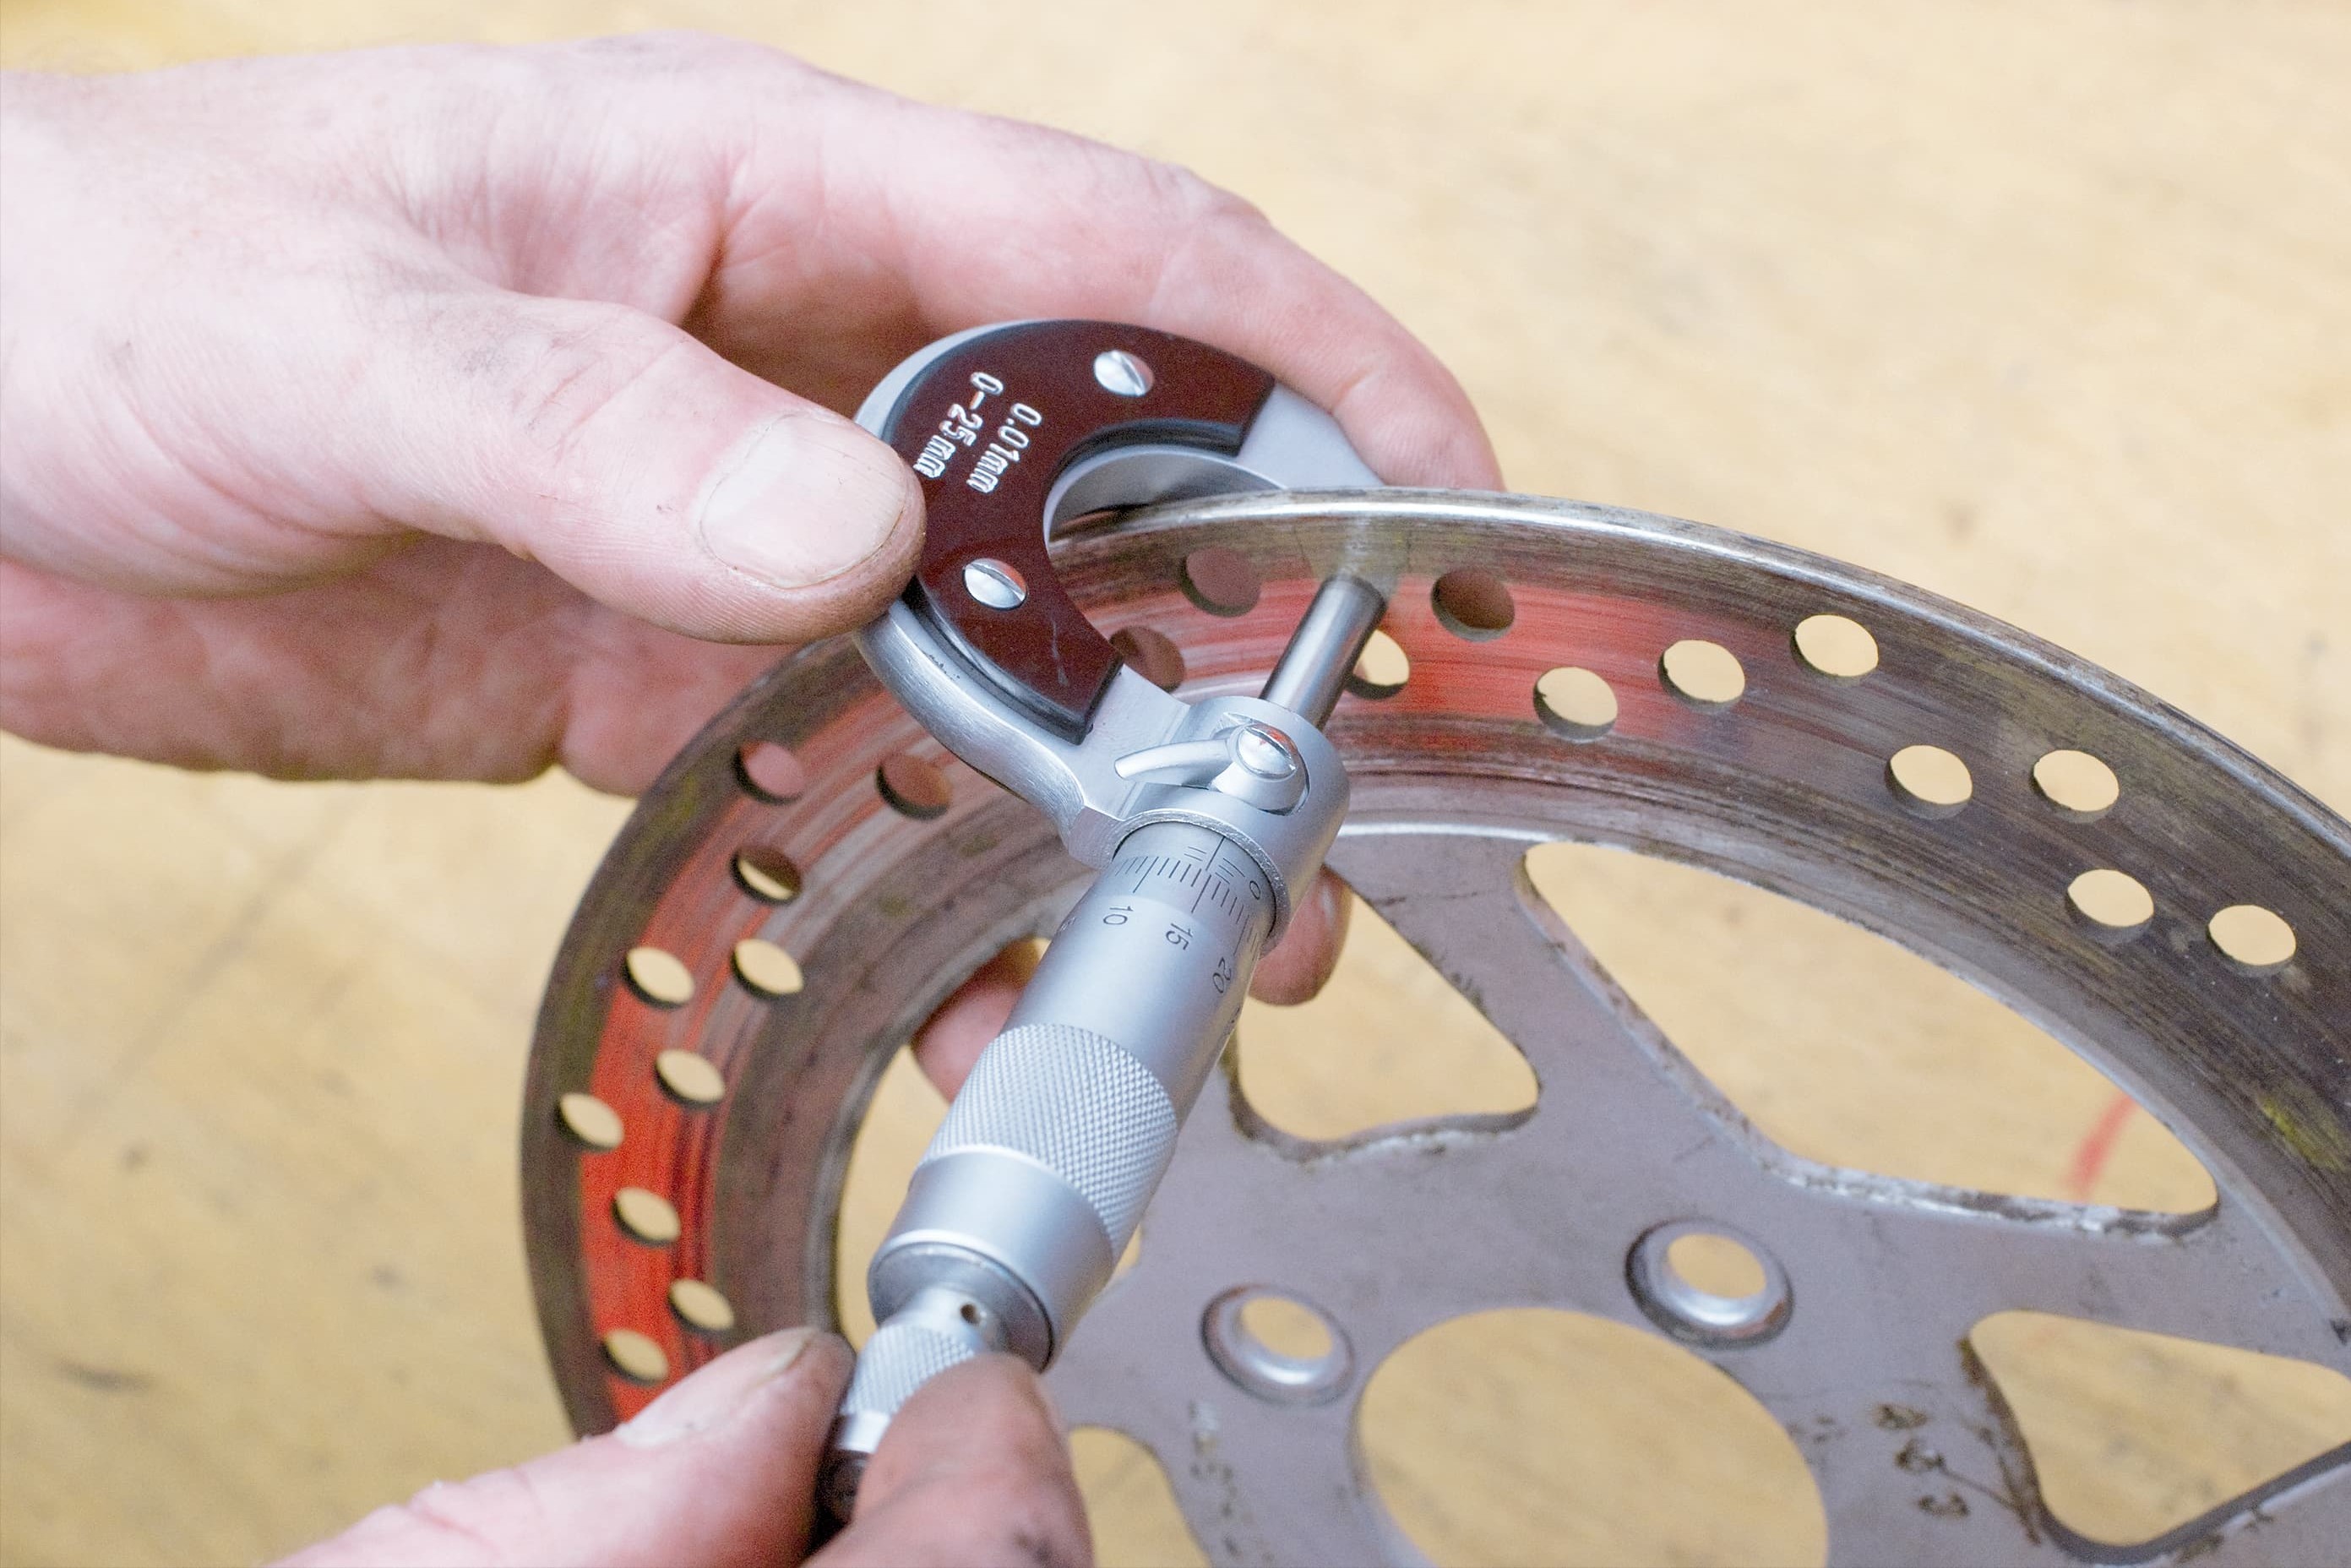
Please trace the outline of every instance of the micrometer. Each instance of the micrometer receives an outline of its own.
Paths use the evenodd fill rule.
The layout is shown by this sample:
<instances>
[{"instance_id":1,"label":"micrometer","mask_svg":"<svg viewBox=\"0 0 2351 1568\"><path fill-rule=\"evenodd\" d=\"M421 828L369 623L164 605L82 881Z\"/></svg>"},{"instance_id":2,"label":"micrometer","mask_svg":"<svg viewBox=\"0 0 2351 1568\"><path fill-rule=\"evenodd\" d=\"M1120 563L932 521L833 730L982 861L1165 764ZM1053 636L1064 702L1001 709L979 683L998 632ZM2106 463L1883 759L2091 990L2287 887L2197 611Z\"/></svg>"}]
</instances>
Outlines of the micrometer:
<instances>
[{"instance_id":1,"label":"micrometer","mask_svg":"<svg viewBox=\"0 0 2351 1568\"><path fill-rule=\"evenodd\" d=\"M1182 1123L1230 1033L1260 954L1280 937L1340 828L1349 795L1344 768L1321 730L1386 604L1379 570L1337 570L1322 581L1259 695L1179 699L1124 663L1061 585L1046 549L1050 530L1101 510L1232 492L1378 485L1330 416L1254 365L1202 343L1133 325L1031 320L946 337L898 366L867 398L857 421L909 462L925 492L926 537L919 568L904 594L859 635L865 660L903 705L959 758L1046 813L1071 855L1100 873L1062 921L1003 1030L979 1057L921 1161L867 1277L875 1322L831 1430L821 1490L835 1515L849 1518L864 1466L903 1403L940 1371L985 1352L1009 1352L1043 1371L1113 1272L1168 1163Z\"/></svg>"}]
</instances>

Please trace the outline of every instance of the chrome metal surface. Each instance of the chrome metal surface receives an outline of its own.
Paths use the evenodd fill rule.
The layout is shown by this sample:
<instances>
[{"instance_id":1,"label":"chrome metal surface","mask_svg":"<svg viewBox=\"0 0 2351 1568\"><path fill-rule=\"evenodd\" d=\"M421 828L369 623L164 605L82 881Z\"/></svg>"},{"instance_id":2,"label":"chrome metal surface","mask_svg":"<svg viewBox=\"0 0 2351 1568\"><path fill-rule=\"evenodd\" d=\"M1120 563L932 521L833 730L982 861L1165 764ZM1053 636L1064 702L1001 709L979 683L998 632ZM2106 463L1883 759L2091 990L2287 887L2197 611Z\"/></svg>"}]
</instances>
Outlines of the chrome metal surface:
<instances>
[{"instance_id":1,"label":"chrome metal surface","mask_svg":"<svg viewBox=\"0 0 2351 1568\"><path fill-rule=\"evenodd\" d=\"M1325 1312L1284 1293L1246 1285L1225 1293L1210 1303L1202 1323L1203 1339L1210 1357L1235 1385L1258 1397L1280 1404L1319 1404L1333 1398L1345 1389L1355 1372L1352 1348L1343 1329ZM1316 1355L1298 1355L1273 1349L1256 1334L1245 1321L1249 1306L1265 1300L1287 1301L1294 1311L1307 1312L1328 1337L1327 1348Z\"/></svg>"},{"instance_id":2,"label":"chrome metal surface","mask_svg":"<svg viewBox=\"0 0 2351 1568\"><path fill-rule=\"evenodd\" d=\"M2351 1367L2351 830L2279 776L2123 681L1934 596L1785 548L1666 518L1531 498L1390 492L1240 497L1137 514L1061 541L1061 575L1104 632L1149 625L1183 649L1189 699L1256 691L1319 580L1343 569L1395 586L1386 625L1413 663L1394 696L1342 698L1327 729L1353 781L1353 811L1329 862L1524 1052L1545 1092L1531 1113L1458 1118L1317 1145L1268 1126L1226 1073L1211 1073L1144 1222L1149 1245L1100 1299L1051 1375L1067 1418L1126 1430L1158 1454L1206 1552L1217 1563L1382 1561L1401 1550L1350 1440L1363 1381L1396 1345L1439 1321L1496 1306L1557 1305L1656 1331L1626 1270L1638 1239L1676 1219L1751 1239L1784 1270L1794 1305L1775 1335L1698 1350L1795 1429L1828 1512L1832 1562L2333 1563L2351 1532L2351 1449L2337 1449L2162 1538L2128 1551L2081 1539L2048 1514L2011 1416L1964 1347L1970 1327L1994 1311L2033 1309ZM653 1396L602 1359L601 1336L620 1327L653 1335L682 1373L740 1336L834 1316L833 1219L849 1147L885 1058L961 979L1013 936L1050 933L1086 877L1037 814L953 761L870 681L847 645L810 648L747 691L648 795L590 890L550 984L528 1084L523 1154L534 1273L550 1353L575 1425L601 1430ZM2206 1164L2220 1197L2187 1217L2017 1199L1818 1166L1761 1140L1531 894L1520 862L1533 842L1600 841L1690 862L1784 894L1889 936L2020 1010L2125 1085ZM1279 1404L1238 1387L1202 1333L1212 1302L1254 1285L1323 1306L1351 1348L1350 1374L1326 1403ZM2061 745L2095 752L2126 782L2122 801L2092 821L2053 810L2030 782L2035 758ZM1474 643L1443 625L1429 600L1436 578L1466 565L1499 575L1515 600L1509 631ZM1197 612L1177 586L1186 554L1213 544L1245 556L1265 580L1258 609L1234 620ZM1948 815L1919 814L1888 787L1888 758L1925 742L1966 760L1973 795ZM1562 664L1596 672L1619 703L1605 734L1571 739L1538 716L1535 682ZM2068 913L2068 883L2089 867L2119 868L2152 894L2155 915L2120 939ZM1827 677L1795 655L1792 629L1821 612L1852 617L1876 635L1879 664L1858 680ZM1663 650L1690 638L1719 643L1745 666L1738 701L1702 708L1659 679ZM2209 916L2244 903L2284 915L2298 943L2283 967L2250 971L2213 946ZM872 784L880 763L906 751L943 769L954 800L935 821L894 813ZM1966 1513L1924 1510L1894 1454L1916 1429L1980 1501ZM635 945L674 951L700 982L684 1007L658 1009L619 979ZM780 806L738 783L737 747L764 739L793 747L810 783ZM768 998L729 981L732 945L754 936L799 959L802 989ZM724 1101L696 1109L663 1095L653 1062L668 1047L700 1051L726 1077ZM609 1216L622 1185L669 1196L684 1233L666 1249L635 1242ZM736 1328L713 1338L680 1325L664 1294L677 1277L707 1279L736 1306ZM729 868L753 844L789 856L803 887L781 906L748 896ZM558 1097L590 1092L622 1113L622 1145L593 1151L563 1132ZM1917 1424L1893 1434L1871 1418L1892 1401Z\"/></svg>"},{"instance_id":3,"label":"chrome metal surface","mask_svg":"<svg viewBox=\"0 0 2351 1568\"><path fill-rule=\"evenodd\" d=\"M1323 582L1259 695L1263 700L1296 713L1319 727L1335 707L1345 684L1386 608L1385 597L1377 588L1349 576L1336 575Z\"/></svg>"},{"instance_id":4,"label":"chrome metal surface","mask_svg":"<svg viewBox=\"0 0 2351 1568\"><path fill-rule=\"evenodd\" d=\"M1660 1225L1641 1237L1627 1260L1627 1280L1635 1296L1654 1321L1674 1337L1696 1343L1729 1347L1757 1343L1783 1328L1794 1305L1786 1271L1764 1243L1719 1224L1684 1220ZM1722 1295L1692 1282L1676 1267L1670 1255L1677 1241L1694 1237L1722 1237L1739 1244L1758 1266L1763 1281L1755 1291L1738 1296Z\"/></svg>"}]
</instances>

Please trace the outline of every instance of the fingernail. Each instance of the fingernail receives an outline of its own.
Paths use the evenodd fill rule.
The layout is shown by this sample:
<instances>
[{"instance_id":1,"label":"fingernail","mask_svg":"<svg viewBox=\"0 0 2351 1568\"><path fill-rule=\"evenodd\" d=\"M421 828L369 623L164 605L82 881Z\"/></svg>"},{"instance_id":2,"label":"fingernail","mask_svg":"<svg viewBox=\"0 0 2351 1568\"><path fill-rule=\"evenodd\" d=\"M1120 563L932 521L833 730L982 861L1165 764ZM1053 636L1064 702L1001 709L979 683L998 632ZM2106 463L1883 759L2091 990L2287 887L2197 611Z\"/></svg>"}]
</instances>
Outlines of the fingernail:
<instances>
[{"instance_id":1,"label":"fingernail","mask_svg":"<svg viewBox=\"0 0 2351 1568\"><path fill-rule=\"evenodd\" d=\"M906 517L913 480L889 450L854 425L818 412L781 415L752 434L723 466L702 502L698 527L705 545L717 559L777 588L803 590L838 577L881 551Z\"/></svg>"},{"instance_id":2,"label":"fingernail","mask_svg":"<svg viewBox=\"0 0 2351 1568\"><path fill-rule=\"evenodd\" d=\"M809 1326L777 1332L740 1346L687 1377L617 1430L619 1441L635 1448L650 1448L693 1438L725 1424L765 1387L785 1375L799 1360L818 1331Z\"/></svg>"}]
</instances>

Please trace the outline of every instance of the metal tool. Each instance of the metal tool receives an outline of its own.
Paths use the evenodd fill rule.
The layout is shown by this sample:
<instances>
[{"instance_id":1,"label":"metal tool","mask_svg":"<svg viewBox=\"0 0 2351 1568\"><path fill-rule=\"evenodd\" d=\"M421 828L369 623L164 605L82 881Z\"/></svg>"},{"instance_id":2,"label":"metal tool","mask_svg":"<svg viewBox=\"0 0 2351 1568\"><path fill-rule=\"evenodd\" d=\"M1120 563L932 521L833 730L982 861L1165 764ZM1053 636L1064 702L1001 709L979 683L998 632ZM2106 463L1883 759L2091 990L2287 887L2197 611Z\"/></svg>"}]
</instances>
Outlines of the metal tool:
<instances>
[{"instance_id":1,"label":"metal tool","mask_svg":"<svg viewBox=\"0 0 2351 1568\"><path fill-rule=\"evenodd\" d=\"M1110 1276L1173 1154L1178 1131L1234 1024L1260 953L1284 928L1346 814L1346 772L1319 731L1385 606L1379 589L1354 576L1332 576L1321 589L1259 697L1175 698L1126 665L1061 588L1044 545L1049 526L1085 511L1207 491L1376 482L1331 419L1238 358L1161 332L1101 322L1036 322L978 329L936 343L881 382L858 418L914 465L927 495L925 557L905 596L859 638L875 674L961 759L1047 811L1079 861L1109 865L1065 918L1001 1034L982 1053L916 1172L904 1207L868 1270L877 1332L862 1351L831 1436L823 1491L838 1518L850 1517L858 1479L896 1410L931 1376L985 1350L1011 1351L1043 1371Z\"/></svg>"},{"instance_id":2,"label":"metal tool","mask_svg":"<svg viewBox=\"0 0 2351 1568\"><path fill-rule=\"evenodd\" d=\"M2137 1547L2085 1541L2048 1512L2011 1415L1966 1348L1986 1313L2022 1307L2351 1367L2351 828L2276 774L2126 683L1944 600L1803 552L1672 519L1542 498L1353 489L1185 498L1061 532L1043 549L1057 587L1115 643L1158 633L1181 651L1185 698L1254 701L1324 581L1345 574L1389 591L1384 626L1413 661L1400 689L1353 683L1321 729L1345 765L1352 800L1328 862L1529 1056L1544 1093L1527 1115L1447 1118L1324 1145L1269 1128L1228 1072L1208 1071L1147 1216L1141 1256L1059 1348L1049 1382L1070 1420L1124 1430L1156 1453L1205 1552L1216 1563L1412 1560L1353 1456L1355 1400L1384 1356L1430 1325L1495 1306L1555 1305L1673 1335L1796 1428L1827 1514L1831 1562L2331 1563L2351 1526L2351 1449L2337 1449ZM646 797L589 890L550 980L526 1093L527 1225L542 1325L574 1425L601 1431L737 1339L794 1322L836 1322L835 1221L851 1145L888 1054L1007 941L1054 932L1116 847L1087 794L1102 774L1041 768L1062 804L1042 813L954 758L840 641L794 654L718 717ZM1818 1166L1769 1143L1737 1113L1520 883L1526 848L1562 838L1661 853L1775 890L1894 937L2025 1012L2132 1092L2213 1174L2220 1202L2186 1217L2020 1199ZM1676 1291L1654 1266L1679 1225L1742 1236L1769 1269L1757 1300L1730 1304ZM1270 1287L1319 1309L1333 1347L1311 1366L1264 1356L1238 1326L1239 1306ZM2095 752L2123 783L2103 813L2068 810L2034 787L2035 762L2062 746ZM1897 789L1889 759L1922 741L1966 758L1973 793L1950 807ZM2295 937L2285 957L2248 966L2215 943L2210 917L2233 905L2273 910ZM1818 615L1845 616L1875 634L1876 667L1844 675L1806 663L1797 632ZM2100 926L2068 902L2073 879L2096 868L2130 874L2152 897L2145 920ZM1734 655L1746 681L1732 701L1679 690L1660 665L1692 640ZM1613 723L1547 706L1542 680L1572 665L1614 694ZM1437 585L1466 570L1501 585L1507 614L1464 622ZM631 954L674 955L692 994L637 979ZM788 949L799 984L779 988L742 944Z\"/></svg>"}]
</instances>

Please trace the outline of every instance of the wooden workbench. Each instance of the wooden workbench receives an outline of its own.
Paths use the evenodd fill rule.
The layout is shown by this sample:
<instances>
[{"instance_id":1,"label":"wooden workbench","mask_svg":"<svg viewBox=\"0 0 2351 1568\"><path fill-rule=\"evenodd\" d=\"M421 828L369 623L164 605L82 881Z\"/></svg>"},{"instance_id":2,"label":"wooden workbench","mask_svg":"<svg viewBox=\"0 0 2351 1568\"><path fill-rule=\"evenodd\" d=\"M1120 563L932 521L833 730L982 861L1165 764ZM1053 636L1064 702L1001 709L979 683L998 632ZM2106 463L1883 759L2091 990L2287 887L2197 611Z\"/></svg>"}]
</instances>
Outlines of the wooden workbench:
<instances>
[{"instance_id":1,"label":"wooden workbench","mask_svg":"<svg viewBox=\"0 0 2351 1568\"><path fill-rule=\"evenodd\" d=\"M935 5L556 0L6 0L0 56L10 68L138 68L205 56L449 37L511 41L671 24L754 35L901 91L1039 119L1179 160L1244 193L1395 309L1456 368L1489 420L1514 486L1712 520L1868 564L2010 619L2135 679L2351 809L2351 10L2289 5L1479 4ZM512 1128L537 991L570 906L626 807L556 777L506 790L411 784L288 786L63 756L0 741L0 1563L243 1562L290 1547L430 1480L512 1460L566 1438L537 1343L517 1222ZM1581 854L1550 866L1546 883L1637 996L1780 1137L1827 1157L2058 1196L2192 1207L2202 1176L2161 1130L2046 1040L1874 940L1698 877ZM1395 1512L1445 1561L1607 1563L1818 1560L1818 1505L1785 1490L1786 1442L1725 1380L1665 1343L1579 1319L1478 1322L1374 1388L1374 1466ZM2096 1340L2050 1323L2008 1324L2005 1355L2054 1498L2084 1527L2122 1535L2179 1518L2351 1431L2351 1389L2336 1379ZM1301 1013L1245 1024L1250 1086L1307 1129L1523 1094L1523 1070L1460 1019L1441 1059L1400 1045L1395 1022L1445 1012L1410 953L1372 931L1333 995ZM1083 1451L1108 1561L1169 1561L1187 1551L1146 1460L1088 1436ZM935 1103L901 1076L885 1090L857 1209L867 1233Z\"/></svg>"}]
</instances>

